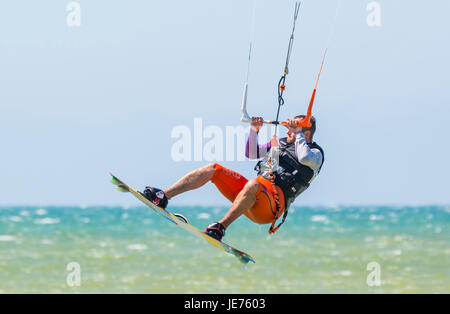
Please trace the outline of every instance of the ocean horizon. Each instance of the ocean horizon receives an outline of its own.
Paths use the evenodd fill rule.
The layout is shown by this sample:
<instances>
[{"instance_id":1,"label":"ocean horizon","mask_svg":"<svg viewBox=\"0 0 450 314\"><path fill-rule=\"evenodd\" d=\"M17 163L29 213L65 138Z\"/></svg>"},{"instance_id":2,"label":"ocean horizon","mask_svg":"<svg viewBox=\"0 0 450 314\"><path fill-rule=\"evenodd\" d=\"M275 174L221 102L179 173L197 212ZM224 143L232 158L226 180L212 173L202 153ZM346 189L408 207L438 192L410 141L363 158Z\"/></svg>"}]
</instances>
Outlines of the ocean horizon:
<instances>
[{"instance_id":1,"label":"ocean horizon","mask_svg":"<svg viewBox=\"0 0 450 314\"><path fill-rule=\"evenodd\" d=\"M224 241L251 255L257 262L243 265L233 256L223 252L177 227L144 206L0 206L0 293L266 293L450 293L450 254L449 239L450 205L396 206L335 206L293 206L285 223L275 235L268 235L268 225L256 225L243 216L228 228ZM228 206L174 206L170 210L187 216L192 224L202 230L212 221L219 220L226 211ZM74 262L79 268L79 282L73 286L71 281Z\"/></svg>"}]
</instances>

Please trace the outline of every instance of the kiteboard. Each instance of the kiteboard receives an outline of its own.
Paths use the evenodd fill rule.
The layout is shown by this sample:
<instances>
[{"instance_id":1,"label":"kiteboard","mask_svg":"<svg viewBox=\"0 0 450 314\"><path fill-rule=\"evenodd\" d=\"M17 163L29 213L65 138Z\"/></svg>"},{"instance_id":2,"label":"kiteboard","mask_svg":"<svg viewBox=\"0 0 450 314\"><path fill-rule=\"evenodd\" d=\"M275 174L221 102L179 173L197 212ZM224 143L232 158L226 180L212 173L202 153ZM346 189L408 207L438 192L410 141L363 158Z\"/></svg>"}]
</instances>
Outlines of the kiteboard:
<instances>
[{"instance_id":1,"label":"kiteboard","mask_svg":"<svg viewBox=\"0 0 450 314\"><path fill-rule=\"evenodd\" d=\"M251 262L255 263L252 257L246 253L239 250L235 248L230 245L223 242L215 239L203 232L198 229L183 219L180 219L177 215L173 214L167 210L159 207L155 205L139 193L117 178L114 174L110 173L112 179L112 183L117 186L117 189L122 192L128 192L130 193L154 211L171 222L194 235L203 239L207 242L215 247L220 249L225 252L234 255L242 263L246 264L251 261Z\"/></svg>"}]
</instances>

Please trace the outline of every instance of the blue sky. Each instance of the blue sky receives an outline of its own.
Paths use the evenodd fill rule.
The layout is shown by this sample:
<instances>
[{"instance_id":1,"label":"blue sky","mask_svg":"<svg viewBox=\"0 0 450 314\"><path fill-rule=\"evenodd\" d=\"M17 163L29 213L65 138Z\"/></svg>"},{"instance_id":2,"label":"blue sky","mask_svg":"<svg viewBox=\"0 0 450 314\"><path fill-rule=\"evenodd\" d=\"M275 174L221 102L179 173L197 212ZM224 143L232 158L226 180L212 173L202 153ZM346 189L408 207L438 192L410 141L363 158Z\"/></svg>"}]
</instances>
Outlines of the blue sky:
<instances>
[{"instance_id":1,"label":"blue sky","mask_svg":"<svg viewBox=\"0 0 450 314\"><path fill-rule=\"evenodd\" d=\"M194 118L202 118L203 124L221 127L240 125L240 105L247 64L253 1L81 1L81 27L69 27L66 22L68 1L27 1L17 0L0 3L0 138L1 156L0 205L19 204L52 205L137 204L130 196L117 193L109 182L108 172L112 171L136 188L150 184L165 188L185 173L208 162L175 162L171 157L171 148L175 141L170 135L175 126L183 125L193 129ZM449 204L448 179L450 172L448 75L450 68L449 19L450 3L446 1L377 1L381 9L381 27L369 27L366 22L368 1L344 0L341 5L318 90L314 112L319 124L315 139L326 151L326 161L321 174L295 204ZM276 85L282 73L291 27L294 1L258 1L256 8L254 51L250 74L249 113L274 119L276 111ZM285 98L286 104L280 113L283 119L305 112L327 41L337 1L305 0L300 11ZM177 197L171 204L228 204L211 183L199 190ZM250 178L254 175L254 161L228 162L220 162Z\"/></svg>"}]
</instances>

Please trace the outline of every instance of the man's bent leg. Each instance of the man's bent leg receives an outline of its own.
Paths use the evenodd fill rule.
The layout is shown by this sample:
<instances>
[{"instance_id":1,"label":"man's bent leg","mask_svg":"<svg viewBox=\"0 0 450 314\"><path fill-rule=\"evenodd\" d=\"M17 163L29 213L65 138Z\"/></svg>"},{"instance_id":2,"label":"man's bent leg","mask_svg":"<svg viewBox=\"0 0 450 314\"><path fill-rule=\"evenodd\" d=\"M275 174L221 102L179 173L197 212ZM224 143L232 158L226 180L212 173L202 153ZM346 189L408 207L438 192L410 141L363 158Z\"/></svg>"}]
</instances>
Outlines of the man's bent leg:
<instances>
[{"instance_id":1,"label":"man's bent leg","mask_svg":"<svg viewBox=\"0 0 450 314\"><path fill-rule=\"evenodd\" d=\"M230 209L227 213L219 222L226 228L246 211L250 209L255 204L256 200L256 196L258 192L259 188L259 183L254 179L249 181L248 181L244 187L237 196L232 205Z\"/></svg>"},{"instance_id":2,"label":"man's bent leg","mask_svg":"<svg viewBox=\"0 0 450 314\"><path fill-rule=\"evenodd\" d=\"M184 192L199 188L211 180L215 172L216 166L215 162L194 170L190 172L183 177L172 186L165 190L164 189L164 193L169 199Z\"/></svg>"}]
</instances>

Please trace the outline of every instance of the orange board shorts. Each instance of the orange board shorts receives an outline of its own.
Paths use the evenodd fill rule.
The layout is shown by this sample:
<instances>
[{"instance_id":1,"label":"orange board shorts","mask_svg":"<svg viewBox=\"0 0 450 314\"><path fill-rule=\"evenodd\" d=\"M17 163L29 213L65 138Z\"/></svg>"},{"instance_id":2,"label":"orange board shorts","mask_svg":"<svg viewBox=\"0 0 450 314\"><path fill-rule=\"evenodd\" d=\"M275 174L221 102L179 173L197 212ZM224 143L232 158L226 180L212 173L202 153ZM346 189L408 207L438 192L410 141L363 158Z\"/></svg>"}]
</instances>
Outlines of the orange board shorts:
<instances>
[{"instance_id":1,"label":"orange board shorts","mask_svg":"<svg viewBox=\"0 0 450 314\"><path fill-rule=\"evenodd\" d=\"M276 215L276 204L272 185L270 181L259 175L258 175L256 179L259 184L258 191L256 197L256 201L252 208L244 212L245 217L246 216L252 221L259 224L268 224L273 222ZM215 164L215 172L211 180L223 195L233 203L237 196L244 187L248 181L245 177L234 171L226 168L218 164ZM281 209L276 218L279 218L284 211L285 207L285 201L283 192L277 185L276 188L278 192L280 207Z\"/></svg>"}]
</instances>

